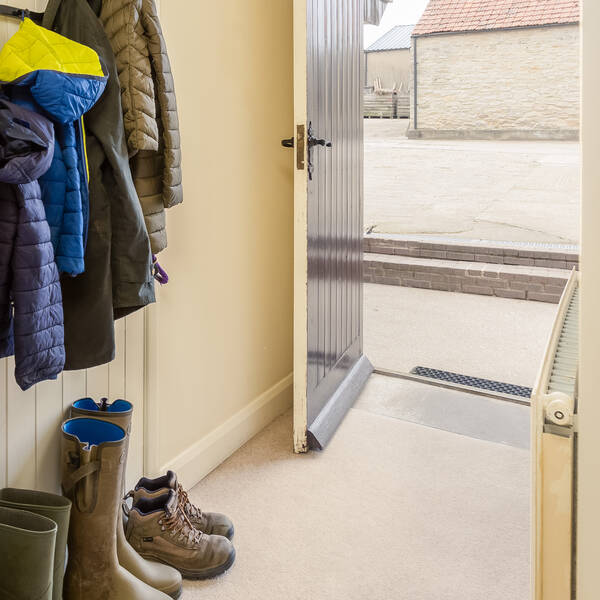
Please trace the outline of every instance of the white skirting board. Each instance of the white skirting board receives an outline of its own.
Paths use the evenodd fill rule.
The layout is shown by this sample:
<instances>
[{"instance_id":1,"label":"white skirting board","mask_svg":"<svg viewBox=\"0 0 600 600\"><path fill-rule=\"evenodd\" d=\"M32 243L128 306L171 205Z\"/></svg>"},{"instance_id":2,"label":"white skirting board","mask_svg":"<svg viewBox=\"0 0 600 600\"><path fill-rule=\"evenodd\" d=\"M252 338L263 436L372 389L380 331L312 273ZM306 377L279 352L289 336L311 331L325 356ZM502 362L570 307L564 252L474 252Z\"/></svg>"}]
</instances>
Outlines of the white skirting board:
<instances>
[{"instance_id":1,"label":"white skirting board","mask_svg":"<svg viewBox=\"0 0 600 600\"><path fill-rule=\"evenodd\" d=\"M175 471L187 488L193 487L214 469L276 418L292 406L293 390L293 374L291 373L271 387L222 424L167 463L159 470L164 474L168 469ZM290 448L292 438L290 433Z\"/></svg>"}]
</instances>

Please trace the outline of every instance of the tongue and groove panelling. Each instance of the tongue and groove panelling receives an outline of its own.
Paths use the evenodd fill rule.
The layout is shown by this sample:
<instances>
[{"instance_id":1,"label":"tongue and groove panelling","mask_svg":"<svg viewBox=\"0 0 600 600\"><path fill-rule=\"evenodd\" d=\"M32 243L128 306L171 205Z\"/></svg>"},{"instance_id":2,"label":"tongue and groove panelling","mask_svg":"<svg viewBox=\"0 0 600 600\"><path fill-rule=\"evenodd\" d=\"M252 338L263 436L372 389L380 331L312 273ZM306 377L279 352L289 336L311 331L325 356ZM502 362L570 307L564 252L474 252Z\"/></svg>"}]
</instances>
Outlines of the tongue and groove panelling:
<instances>
[{"instance_id":1,"label":"tongue and groove panelling","mask_svg":"<svg viewBox=\"0 0 600 600\"><path fill-rule=\"evenodd\" d=\"M115 360L110 364L83 371L63 373L56 381L42 383L23 393L14 380L14 357L0 361L0 487L11 486L56 492L60 491L60 427L72 402L81 397L90 396L96 399L105 396L111 399L125 398L132 402L135 408L128 468L128 484L141 475L143 470L144 332L144 313L141 311L116 323L117 352ZM17 29L20 23L16 20L0 17L0 48ZM44 11L47 0L13 0L12 5L36 11Z\"/></svg>"}]
</instances>

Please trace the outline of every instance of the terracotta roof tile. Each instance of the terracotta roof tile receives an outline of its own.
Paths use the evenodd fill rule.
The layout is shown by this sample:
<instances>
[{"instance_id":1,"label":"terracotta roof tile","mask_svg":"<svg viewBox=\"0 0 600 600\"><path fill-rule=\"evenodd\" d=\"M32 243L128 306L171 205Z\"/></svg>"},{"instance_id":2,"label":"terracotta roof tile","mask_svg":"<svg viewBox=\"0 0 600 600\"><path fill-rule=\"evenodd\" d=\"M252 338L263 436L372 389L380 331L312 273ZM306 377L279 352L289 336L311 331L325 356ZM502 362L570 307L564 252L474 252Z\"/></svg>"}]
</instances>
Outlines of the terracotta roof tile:
<instances>
[{"instance_id":1,"label":"terracotta roof tile","mask_svg":"<svg viewBox=\"0 0 600 600\"><path fill-rule=\"evenodd\" d=\"M579 21L579 0L430 0L428 5L413 32L413 36L446 32L475 31L517 27L527 27L554 24L575 23Z\"/></svg>"}]
</instances>

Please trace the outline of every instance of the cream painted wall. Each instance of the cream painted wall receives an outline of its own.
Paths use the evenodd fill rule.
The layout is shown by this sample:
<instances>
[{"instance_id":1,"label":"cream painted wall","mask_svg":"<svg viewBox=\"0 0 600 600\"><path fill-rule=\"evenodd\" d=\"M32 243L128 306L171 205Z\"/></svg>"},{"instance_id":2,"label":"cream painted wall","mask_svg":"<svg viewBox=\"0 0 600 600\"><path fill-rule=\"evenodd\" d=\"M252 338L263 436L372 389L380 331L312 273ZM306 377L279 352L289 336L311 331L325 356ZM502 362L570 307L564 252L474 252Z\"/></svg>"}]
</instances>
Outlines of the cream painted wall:
<instances>
[{"instance_id":1,"label":"cream painted wall","mask_svg":"<svg viewBox=\"0 0 600 600\"><path fill-rule=\"evenodd\" d=\"M184 204L168 212L169 247L159 258L172 279L160 292L159 303L149 316L150 349L148 354L147 471L154 472L174 467L184 476L187 486L194 483L291 404L292 363L293 153L281 147L280 140L293 134L292 38L292 0L252 0L218 3L171 1L162 3L161 16L174 74L179 106L184 176Z\"/></svg>"},{"instance_id":2,"label":"cream painted wall","mask_svg":"<svg viewBox=\"0 0 600 600\"><path fill-rule=\"evenodd\" d=\"M598 542L600 534L600 388L598 377L600 361L600 187L600 110L600 71L597 66L600 55L600 37L598 31L600 24L600 3L596 0L584 0L582 26L582 158L582 279L579 423L577 546L577 600L596 600L600 594L600 577L598 567Z\"/></svg>"}]
</instances>

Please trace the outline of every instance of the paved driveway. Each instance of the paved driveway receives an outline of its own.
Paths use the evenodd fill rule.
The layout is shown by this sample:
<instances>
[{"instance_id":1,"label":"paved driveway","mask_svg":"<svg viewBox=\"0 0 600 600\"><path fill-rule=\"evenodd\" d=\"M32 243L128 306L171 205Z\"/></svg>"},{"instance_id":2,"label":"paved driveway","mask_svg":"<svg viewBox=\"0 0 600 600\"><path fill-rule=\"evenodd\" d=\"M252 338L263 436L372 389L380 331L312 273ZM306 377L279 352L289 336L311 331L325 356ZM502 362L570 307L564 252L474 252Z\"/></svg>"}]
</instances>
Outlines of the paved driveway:
<instances>
[{"instance_id":1,"label":"paved driveway","mask_svg":"<svg viewBox=\"0 0 600 600\"><path fill-rule=\"evenodd\" d=\"M365 124L365 227L377 232L417 234L433 234L475 239L563 243L579 243L579 144L575 142L448 141L444 140L410 140L405 137L407 120L366 119Z\"/></svg>"},{"instance_id":2,"label":"paved driveway","mask_svg":"<svg viewBox=\"0 0 600 600\"><path fill-rule=\"evenodd\" d=\"M534 385L541 363L545 346L556 312L556 305L546 303L377 284L364 284L364 351L375 367L406 372L417 366L423 366L530 387Z\"/></svg>"}]
</instances>

